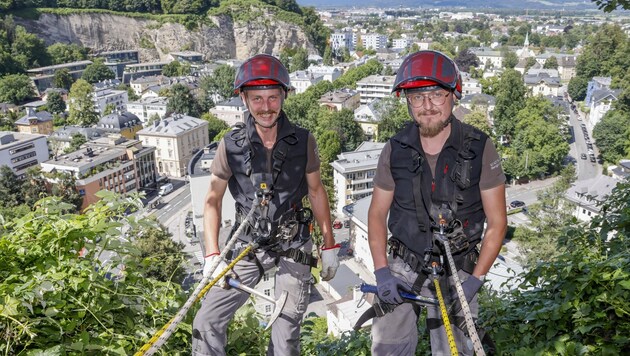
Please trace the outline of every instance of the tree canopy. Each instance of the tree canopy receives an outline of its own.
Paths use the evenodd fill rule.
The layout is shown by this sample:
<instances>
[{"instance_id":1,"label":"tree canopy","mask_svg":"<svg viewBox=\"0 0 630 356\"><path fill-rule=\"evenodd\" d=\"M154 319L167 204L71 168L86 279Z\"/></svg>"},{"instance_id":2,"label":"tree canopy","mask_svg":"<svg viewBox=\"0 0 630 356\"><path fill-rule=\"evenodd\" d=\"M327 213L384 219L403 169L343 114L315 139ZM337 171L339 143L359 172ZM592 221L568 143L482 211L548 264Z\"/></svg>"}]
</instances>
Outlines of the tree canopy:
<instances>
[{"instance_id":1,"label":"tree canopy","mask_svg":"<svg viewBox=\"0 0 630 356\"><path fill-rule=\"evenodd\" d=\"M69 95L69 115L67 121L68 123L84 127L88 127L98 122L99 117L94 108L94 103L92 99L93 95L93 90L92 85L83 79L79 79L71 87Z\"/></svg>"},{"instance_id":2,"label":"tree canopy","mask_svg":"<svg viewBox=\"0 0 630 356\"><path fill-rule=\"evenodd\" d=\"M89 83L92 84L108 79L115 79L115 73L111 70L104 64L102 60L97 60L93 63L88 65L84 71L81 77L83 79Z\"/></svg>"},{"instance_id":3,"label":"tree canopy","mask_svg":"<svg viewBox=\"0 0 630 356\"><path fill-rule=\"evenodd\" d=\"M0 78L0 102L7 102L15 104L20 104L28 99L35 97L35 91L30 78L23 74L11 74Z\"/></svg>"}]
</instances>

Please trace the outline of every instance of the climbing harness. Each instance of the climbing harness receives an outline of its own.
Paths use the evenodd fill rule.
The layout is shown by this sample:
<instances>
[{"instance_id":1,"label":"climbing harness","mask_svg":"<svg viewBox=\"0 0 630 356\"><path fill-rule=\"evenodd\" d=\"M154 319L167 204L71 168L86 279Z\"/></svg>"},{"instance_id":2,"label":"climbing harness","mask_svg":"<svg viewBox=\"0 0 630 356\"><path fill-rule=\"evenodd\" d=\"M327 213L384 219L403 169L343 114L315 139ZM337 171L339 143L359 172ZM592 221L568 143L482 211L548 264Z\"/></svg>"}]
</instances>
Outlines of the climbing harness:
<instances>
[{"instance_id":1,"label":"climbing harness","mask_svg":"<svg viewBox=\"0 0 630 356\"><path fill-rule=\"evenodd\" d=\"M210 271L204 276L184 305L172 319L153 335L151 339L136 352L133 356L153 355L168 339L176 329L178 325L183 319L191 307L205 295L209 289L224 277L234 266L239 261L259 246L260 240L257 239L249 243L245 249L222 271L214 279L210 280L210 278L220 263L225 257L234 247L238 238L243 232L248 224L242 223L230 239L220 254L218 259L215 259L210 267ZM256 182L258 189L250 211L244 221L250 220L259 207L264 207L268 204L272 194L272 190L268 183L263 180Z\"/></svg>"},{"instance_id":2,"label":"climbing harness","mask_svg":"<svg viewBox=\"0 0 630 356\"><path fill-rule=\"evenodd\" d=\"M449 319L448 314L441 290L439 283L438 268L437 262L433 262L432 267L432 278L436 290L436 294L439 302L440 311L442 316L443 322L445 329L450 350L452 356L457 356L458 352L453 333Z\"/></svg>"}]
</instances>

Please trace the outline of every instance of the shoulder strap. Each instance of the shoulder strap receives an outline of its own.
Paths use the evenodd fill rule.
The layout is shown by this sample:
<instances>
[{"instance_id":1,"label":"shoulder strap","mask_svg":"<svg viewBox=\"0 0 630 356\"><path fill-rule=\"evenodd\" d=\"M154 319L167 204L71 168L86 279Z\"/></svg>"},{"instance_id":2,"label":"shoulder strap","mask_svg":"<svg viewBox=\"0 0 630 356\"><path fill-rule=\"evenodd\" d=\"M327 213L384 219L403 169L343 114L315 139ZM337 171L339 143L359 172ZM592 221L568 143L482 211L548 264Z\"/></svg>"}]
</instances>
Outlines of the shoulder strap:
<instances>
[{"instance_id":1,"label":"shoulder strap","mask_svg":"<svg viewBox=\"0 0 630 356\"><path fill-rule=\"evenodd\" d=\"M272 165L273 173L272 171L273 183L275 184L282 170L282 167L287 157L287 154L289 149L289 145L294 145L298 143L298 139L295 135L291 135L285 137L278 142L273 152L273 167Z\"/></svg>"},{"instance_id":2,"label":"shoulder strap","mask_svg":"<svg viewBox=\"0 0 630 356\"><path fill-rule=\"evenodd\" d=\"M472 126L462 125L459 140L459 148L456 160L456 167L451 172L450 178L455 183L454 186L453 199L450 207L454 214L457 212L458 203L462 203L463 199L460 191L469 188L471 184L471 178L472 160L477 156L471 148L473 141L481 139L481 135L475 131Z\"/></svg>"},{"instance_id":3,"label":"shoulder strap","mask_svg":"<svg viewBox=\"0 0 630 356\"><path fill-rule=\"evenodd\" d=\"M420 153L413 149L407 146L408 149L411 149L412 153L412 161L410 166L410 170L414 170L418 173L413 177L413 191L415 207L415 211L419 230L425 232L423 231L427 231L428 226L425 226L424 220L422 212L424 211L428 211L425 200L421 191L422 189L422 178L424 157Z\"/></svg>"}]
</instances>

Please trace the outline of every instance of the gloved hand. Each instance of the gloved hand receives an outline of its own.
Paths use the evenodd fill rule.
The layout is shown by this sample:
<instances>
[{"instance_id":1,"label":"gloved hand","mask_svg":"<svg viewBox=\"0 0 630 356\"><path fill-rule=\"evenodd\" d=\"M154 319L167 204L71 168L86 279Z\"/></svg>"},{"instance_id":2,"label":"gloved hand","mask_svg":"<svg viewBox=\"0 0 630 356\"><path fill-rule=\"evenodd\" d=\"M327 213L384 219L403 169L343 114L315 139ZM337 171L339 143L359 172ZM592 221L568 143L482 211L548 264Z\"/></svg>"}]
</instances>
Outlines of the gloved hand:
<instances>
[{"instance_id":1,"label":"gloved hand","mask_svg":"<svg viewBox=\"0 0 630 356\"><path fill-rule=\"evenodd\" d=\"M479 290L483 284L483 281L472 275L470 275L461 285L464 292L464 294L468 303L470 303Z\"/></svg>"},{"instance_id":2,"label":"gloved hand","mask_svg":"<svg viewBox=\"0 0 630 356\"><path fill-rule=\"evenodd\" d=\"M320 276L323 281L329 281L334 277L339 266L339 260L338 255L340 244L336 244L336 245L330 248L324 248L322 247L321 251L322 265L322 269L320 272Z\"/></svg>"},{"instance_id":3,"label":"gloved hand","mask_svg":"<svg viewBox=\"0 0 630 356\"><path fill-rule=\"evenodd\" d=\"M410 293L411 289L400 279L392 275L388 266L377 269L374 273L376 278L378 295L379 299L384 302L390 304L401 304L403 300L398 291L399 288Z\"/></svg>"},{"instance_id":4,"label":"gloved hand","mask_svg":"<svg viewBox=\"0 0 630 356\"><path fill-rule=\"evenodd\" d=\"M211 280L220 274L220 272L224 270L228 266L223 258L221 258L219 254L215 253L204 257L204 264L203 275L206 277L210 271L210 267L214 264L215 260L220 259L220 261L218 265L214 271L211 276L208 276ZM223 284L224 278L223 278L217 282L217 285Z\"/></svg>"}]
</instances>

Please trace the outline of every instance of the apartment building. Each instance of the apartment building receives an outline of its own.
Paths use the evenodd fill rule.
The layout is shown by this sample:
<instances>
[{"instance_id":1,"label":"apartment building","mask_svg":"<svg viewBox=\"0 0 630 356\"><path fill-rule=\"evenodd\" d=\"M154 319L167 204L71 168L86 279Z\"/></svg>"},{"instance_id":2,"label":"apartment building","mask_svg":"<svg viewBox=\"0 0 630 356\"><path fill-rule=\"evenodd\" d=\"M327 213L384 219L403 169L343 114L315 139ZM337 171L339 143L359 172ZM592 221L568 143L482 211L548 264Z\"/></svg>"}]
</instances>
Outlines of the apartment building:
<instances>
[{"instance_id":1,"label":"apartment building","mask_svg":"<svg viewBox=\"0 0 630 356\"><path fill-rule=\"evenodd\" d=\"M178 61L181 62L193 64L201 64L203 61L203 54L198 52L190 51L182 51L178 52L172 52L169 54L173 59Z\"/></svg>"},{"instance_id":2,"label":"apartment building","mask_svg":"<svg viewBox=\"0 0 630 356\"><path fill-rule=\"evenodd\" d=\"M81 209L85 208L99 200L95 193L101 190L108 190L124 195L155 184L156 174L154 153L155 147L144 147L139 140L129 140L120 136L111 136L97 139L84 145L78 150L55 158L42 163L42 172L63 172L71 174L75 177L77 190L83 198Z\"/></svg>"},{"instance_id":3,"label":"apartment building","mask_svg":"<svg viewBox=\"0 0 630 356\"><path fill-rule=\"evenodd\" d=\"M80 61L61 64L43 67L35 68L26 71L33 82L38 93L43 93L46 89L54 87L53 83L54 79L54 75L58 70L67 69L74 80L78 79L82 76L83 72L90 63L91 65L93 61L85 60L84 61Z\"/></svg>"},{"instance_id":4,"label":"apartment building","mask_svg":"<svg viewBox=\"0 0 630 356\"><path fill-rule=\"evenodd\" d=\"M318 73L312 72L307 70L302 72L301 70L290 73L290 79L291 83L295 90L295 94L299 94L304 92L311 86L323 80L323 75Z\"/></svg>"},{"instance_id":5,"label":"apartment building","mask_svg":"<svg viewBox=\"0 0 630 356\"><path fill-rule=\"evenodd\" d=\"M142 63L132 64L125 66L123 74L123 83L128 83L132 80L138 78L149 76L160 75L164 66L171 62L169 61L161 61L159 62L146 62Z\"/></svg>"},{"instance_id":6,"label":"apartment building","mask_svg":"<svg viewBox=\"0 0 630 356\"><path fill-rule=\"evenodd\" d=\"M132 89L136 95L140 96L149 88L153 86L159 86L169 82L169 78L165 76L159 75L150 76L142 77L130 80L129 84Z\"/></svg>"},{"instance_id":7,"label":"apartment building","mask_svg":"<svg viewBox=\"0 0 630 356\"><path fill-rule=\"evenodd\" d=\"M344 152L338 155L338 159L331 163L333 170L333 178L337 203L336 213L343 214L343 207L372 194L373 186L373 178L375 174L379 156L385 144L386 143L370 142L363 142L355 151L349 152Z\"/></svg>"},{"instance_id":8,"label":"apartment building","mask_svg":"<svg viewBox=\"0 0 630 356\"><path fill-rule=\"evenodd\" d=\"M326 107L330 111L340 111L344 109L349 109L353 111L359 107L360 103L360 96L358 92L354 90L350 89L342 89L324 94L319 100L319 105Z\"/></svg>"},{"instance_id":9,"label":"apartment building","mask_svg":"<svg viewBox=\"0 0 630 356\"><path fill-rule=\"evenodd\" d=\"M126 105L128 101L128 95L127 91L123 90L103 89L97 89L92 93L93 98L95 111L102 115L103 115L105 111L108 106L112 106L114 111L125 111Z\"/></svg>"},{"instance_id":10,"label":"apartment building","mask_svg":"<svg viewBox=\"0 0 630 356\"><path fill-rule=\"evenodd\" d=\"M376 34L367 34L361 36L362 45L366 49L373 49L375 50L387 48L388 37L386 35Z\"/></svg>"},{"instance_id":11,"label":"apartment building","mask_svg":"<svg viewBox=\"0 0 630 356\"><path fill-rule=\"evenodd\" d=\"M382 98L390 96L393 86L395 80L395 76L371 75L356 82L357 90L360 95L360 104L367 104L376 99Z\"/></svg>"},{"instance_id":12,"label":"apartment building","mask_svg":"<svg viewBox=\"0 0 630 356\"><path fill-rule=\"evenodd\" d=\"M342 75L343 73L341 69L333 66L315 65L311 64L306 71L316 74L314 75L321 75L323 76L322 80L327 80L332 82Z\"/></svg>"},{"instance_id":13,"label":"apartment building","mask_svg":"<svg viewBox=\"0 0 630 356\"><path fill-rule=\"evenodd\" d=\"M174 114L156 122L137 132L138 139L142 141L145 146L152 146L156 147L156 152L155 156L158 173L173 177L185 177L188 164L195 153L204 147L209 144L208 122L204 120L181 114Z\"/></svg>"},{"instance_id":14,"label":"apartment building","mask_svg":"<svg viewBox=\"0 0 630 356\"><path fill-rule=\"evenodd\" d=\"M100 128L108 134L114 134L122 136L128 139L134 139L137 132L142 129L142 122L137 116L131 113L117 111L101 118L97 124L97 127Z\"/></svg>"},{"instance_id":15,"label":"apartment building","mask_svg":"<svg viewBox=\"0 0 630 356\"><path fill-rule=\"evenodd\" d=\"M496 51L488 47L480 47L482 48L471 49L471 52L476 55L479 60L479 69L485 70L489 68L503 68L503 56L500 51Z\"/></svg>"},{"instance_id":16,"label":"apartment building","mask_svg":"<svg viewBox=\"0 0 630 356\"><path fill-rule=\"evenodd\" d=\"M167 112L168 98L162 97L146 97L133 102L126 103L126 111L136 116L145 124L153 117L157 116L160 120L164 118Z\"/></svg>"},{"instance_id":17,"label":"apartment building","mask_svg":"<svg viewBox=\"0 0 630 356\"><path fill-rule=\"evenodd\" d=\"M230 126L240 122L244 122L247 117L249 112L245 104L241 100L240 96L236 96L228 99L228 100L218 103L215 107L210 109L209 111L218 118L223 121Z\"/></svg>"},{"instance_id":18,"label":"apartment building","mask_svg":"<svg viewBox=\"0 0 630 356\"><path fill-rule=\"evenodd\" d=\"M336 51L341 51L345 46L349 51L353 51L355 46L355 42L356 40L355 35L351 32L340 32L338 33L333 33L330 40L331 48Z\"/></svg>"},{"instance_id":19,"label":"apartment building","mask_svg":"<svg viewBox=\"0 0 630 356\"><path fill-rule=\"evenodd\" d=\"M49 159L49 152L46 139L46 136L38 134L22 133L14 132L0 131L0 166L5 165L12 169L16 175L20 176L24 175L27 169Z\"/></svg>"},{"instance_id":20,"label":"apartment building","mask_svg":"<svg viewBox=\"0 0 630 356\"><path fill-rule=\"evenodd\" d=\"M105 60L104 64L111 70L115 73L115 79L122 79L123 74L125 66L132 64L137 64L139 61L139 55L137 50L121 50L119 51L110 51L102 52L96 57L104 58Z\"/></svg>"}]
</instances>

